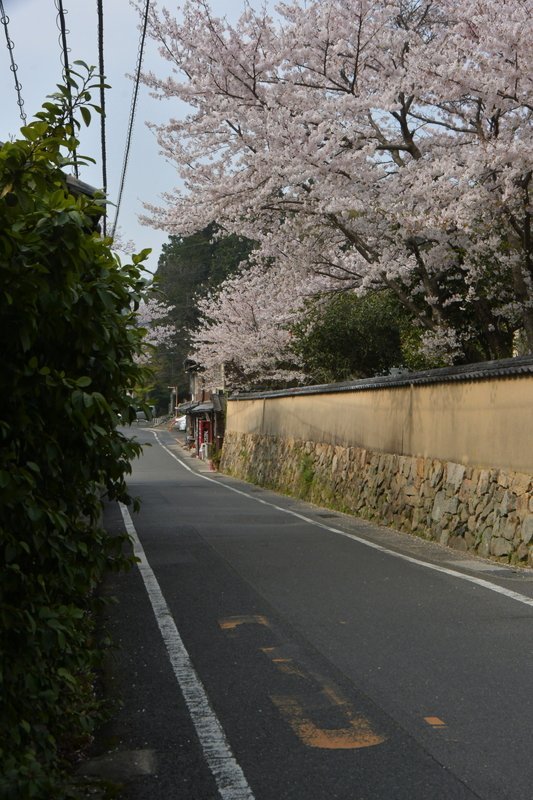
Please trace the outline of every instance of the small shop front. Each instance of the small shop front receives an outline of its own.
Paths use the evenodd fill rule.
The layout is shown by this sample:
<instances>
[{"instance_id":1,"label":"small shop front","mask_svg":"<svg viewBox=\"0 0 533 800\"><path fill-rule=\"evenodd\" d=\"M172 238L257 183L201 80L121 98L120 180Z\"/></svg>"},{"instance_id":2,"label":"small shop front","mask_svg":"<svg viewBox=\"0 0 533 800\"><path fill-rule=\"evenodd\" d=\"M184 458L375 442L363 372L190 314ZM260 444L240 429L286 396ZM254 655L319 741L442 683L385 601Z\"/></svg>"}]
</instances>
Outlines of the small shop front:
<instances>
[{"instance_id":1,"label":"small shop front","mask_svg":"<svg viewBox=\"0 0 533 800\"><path fill-rule=\"evenodd\" d=\"M224 429L224 410L221 396L213 395L211 399L200 403L191 408L187 412L192 421L191 431L192 441L198 457L207 460L211 459L215 452L219 452L222 446Z\"/></svg>"}]
</instances>

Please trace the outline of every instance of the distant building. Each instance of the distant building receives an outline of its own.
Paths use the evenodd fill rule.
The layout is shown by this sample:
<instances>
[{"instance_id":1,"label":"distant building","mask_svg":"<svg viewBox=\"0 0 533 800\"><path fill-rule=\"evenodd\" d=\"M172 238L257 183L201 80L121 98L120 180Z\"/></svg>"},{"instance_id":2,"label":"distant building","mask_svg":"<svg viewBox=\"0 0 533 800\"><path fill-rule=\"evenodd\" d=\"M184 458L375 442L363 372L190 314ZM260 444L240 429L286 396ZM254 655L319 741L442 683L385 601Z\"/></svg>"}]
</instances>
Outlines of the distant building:
<instances>
[{"instance_id":1,"label":"distant building","mask_svg":"<svg viewBox=\"0 0 533 800\"><path fill-rule=\"evenodd\" d=\"M225 428L226 397L223 387L209 388L205 386L201 369L195 360L189 357L185 362L184 367L189 376L190 390L190 400L178 406L178 413L187 415L187 441L190 447L195 450L198 456L205 459L213 458L214 453L220 451L222 446Z\"/></svg>"}]
</instances>

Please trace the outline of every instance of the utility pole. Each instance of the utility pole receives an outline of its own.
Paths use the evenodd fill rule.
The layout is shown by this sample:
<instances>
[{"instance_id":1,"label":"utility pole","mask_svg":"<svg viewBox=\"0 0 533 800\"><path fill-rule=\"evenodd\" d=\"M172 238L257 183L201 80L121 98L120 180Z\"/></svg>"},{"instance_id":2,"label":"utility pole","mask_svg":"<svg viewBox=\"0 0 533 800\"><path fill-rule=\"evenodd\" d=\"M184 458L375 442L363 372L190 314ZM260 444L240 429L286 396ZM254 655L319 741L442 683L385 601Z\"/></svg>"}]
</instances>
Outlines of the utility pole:
<instances>
[{"instance_id":1,"label":"utility pole","mask_svg":"<svg viewBox=\"0 0 533 800\"><path fill-rule=\"evenodd\" d=\"M169 409L169 414L174 414L175 416L177 412L178 400L178 389L177 385L175 386L168 386L167 388L171 390L170 392Z\"/></svg>"}]
</instances>

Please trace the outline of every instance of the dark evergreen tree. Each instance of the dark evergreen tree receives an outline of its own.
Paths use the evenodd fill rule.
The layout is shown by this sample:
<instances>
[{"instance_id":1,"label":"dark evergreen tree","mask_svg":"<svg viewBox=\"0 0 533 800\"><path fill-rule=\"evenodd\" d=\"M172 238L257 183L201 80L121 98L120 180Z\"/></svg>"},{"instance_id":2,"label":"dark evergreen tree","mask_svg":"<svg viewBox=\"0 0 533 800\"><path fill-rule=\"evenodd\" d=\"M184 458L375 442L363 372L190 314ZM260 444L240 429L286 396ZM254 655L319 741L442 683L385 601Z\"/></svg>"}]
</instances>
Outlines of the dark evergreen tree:
<instances>
[{"instance_id":1,"label":"dark evergreen tree","mask_svg":"<svg viewBox=\"0 0 533 800\"><path fill-rule=\"evenodd\" d=\"M154 399L163 407L168 400L168 386L178 386L178 398L183 398L188 390L188 379L182 366L191 349L187 331L195 327L198 321L197 300L215 289L247 259L254 246L254 242L233 235L225 236L214 222L195 234L185 237L171 235L168 242L163 245L156 275L157 284L163 299L173 307L168 319L176 328L176 344L172 348L160 347L154 357L154 365L157 385L154 391Z\"/></svg>"},{"instance_id":2,"label":"dark evergreen tree","mask_svg":"<svg viewBox=\"0 0 533 800\"><path fill-rule=\"evenodd\" d=\"M309 304L306 313L293 329L293 348L297 356L301 359L302 367L312 383L325 383L373 376L386 373L393 368L423 369L442 365L425 358L420 352L420 331L392 292L383 291L361 297L354 294L335 294Z\"/></svg>"}]
</instances>

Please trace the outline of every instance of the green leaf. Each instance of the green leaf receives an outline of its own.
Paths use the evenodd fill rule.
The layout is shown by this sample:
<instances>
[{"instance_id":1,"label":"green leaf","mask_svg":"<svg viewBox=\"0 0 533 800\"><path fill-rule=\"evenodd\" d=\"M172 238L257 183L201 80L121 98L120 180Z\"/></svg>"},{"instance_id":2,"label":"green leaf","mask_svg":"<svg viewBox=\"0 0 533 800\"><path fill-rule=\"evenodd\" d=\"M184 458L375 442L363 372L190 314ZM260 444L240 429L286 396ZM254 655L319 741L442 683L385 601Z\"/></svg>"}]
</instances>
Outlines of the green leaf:
<instances>
[{"instance_id":1,"label":"green leaf","mask_svg":"<svg viewBox=\"0 0 533 800\"><path fill-rule=\"evenodd\" d=\"M0 470L0 488L5 488L9 485L11 481L11 477L10 473L4 470Z\"/></svg>"},{"instance_id":2,"label":"green leaf","mask_svg":"<svg viewBox=\"0 0 533 800\"><path fill-rule=\"evenodd\" d=\"M84 122L87 127L90 125L91 119L91 114L88 108L84 106L80 106L80 112Z\"/></svg>"},{"instance_id":3,"label":"green leaf","mask_svg":"<svg viewBox=\"0 0 533 800\"><path fill-rule=\"evenodd\" d=\"M140 263L146 259L150 254L153 250L150 248L146 248L142 250L137 254L132 255L132 262L135 266Z\"/></svg>"},{"instance_id":4,"label":"green leaf","mask_svg":"<svg viewBox=\"0 0 533 800\"><path fill-rule=\"evenodd\" d=\"M57 671L58 676L62 678L73 687L77 686L78 683L76 679L66 668L60 667Z\"/></svg>"},{"instance_id":5,"label":"green leaf","mask_svg":"<svg viewBox=\"0 0 533 800\"><path fill-rule=\"evenodd\" d=\"M27 508L27 515L31 521L36 522L40 520L43 516L43 512L38 506L32 505Z\"/></svg>"},{"instance_id":6,"label":"green leaf","mask_svg":"<svg viewBox=\"0 0 533 800\"><path fill-rule=\"evenodd\" d=\"M28 125L21 127L21 132L28 141L32 142L36 142L40 138L47 132L48 128L48 123L43 121L39 122L33 122Z\"/></svg>"}]
</instances>

